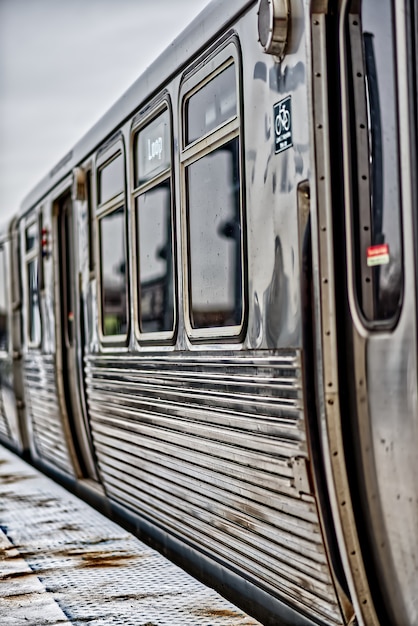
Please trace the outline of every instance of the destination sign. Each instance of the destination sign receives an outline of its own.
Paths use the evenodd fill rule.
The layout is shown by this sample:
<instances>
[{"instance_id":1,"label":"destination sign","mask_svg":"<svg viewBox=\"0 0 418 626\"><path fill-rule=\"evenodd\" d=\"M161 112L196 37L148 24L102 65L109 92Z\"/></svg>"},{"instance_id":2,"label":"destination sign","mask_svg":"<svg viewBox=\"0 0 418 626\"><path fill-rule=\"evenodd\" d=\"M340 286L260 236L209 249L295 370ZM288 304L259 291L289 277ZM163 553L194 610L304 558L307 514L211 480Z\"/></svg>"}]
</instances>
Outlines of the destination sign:
<instances>
[{"instance_id":1,"label":"destination sign","mask_svg":"<svg viewBox=\"0 0 418 626\"><path fill-rule=\"evenodd\" d=\"M161 173L170 167L171 161L170 128L169 112L166 110L142 130L138 133L136 145L136 185L138 186L148 182Z\"/></svg>"}]
</instances>

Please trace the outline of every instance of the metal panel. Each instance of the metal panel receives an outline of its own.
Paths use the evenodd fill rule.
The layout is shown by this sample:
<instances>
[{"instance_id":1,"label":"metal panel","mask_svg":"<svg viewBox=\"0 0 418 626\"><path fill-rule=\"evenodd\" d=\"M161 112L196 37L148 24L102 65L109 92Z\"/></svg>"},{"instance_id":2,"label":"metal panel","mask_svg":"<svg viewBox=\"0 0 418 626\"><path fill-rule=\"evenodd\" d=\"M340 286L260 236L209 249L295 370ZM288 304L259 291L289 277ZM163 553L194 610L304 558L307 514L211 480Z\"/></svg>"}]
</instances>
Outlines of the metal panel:
<instances>
[{"instance_id":1,"label":"metal panel","mask_svg":"<svg viewBox=\"0 0 418 626\"><path fill-rule=\"evenodd\" d=\"M28 418L31 424L33 439L34 451L43 461L48 461L73 476L74 472L66 442L66 436L61 416L56 383L56 375L54 359L54 355L41 355L30 353L25 357L24 368L24 380Z\"/></svg>"},{"instance_id":2,"label":"metal panel","mask_svg":"<svg viewBox=\"0 0 418 626\"><path fill-rule=\"evenodd\" d=\"M3 399L3 384L0 390L0 437L10 441L11 437L11 432L6 413L6 411Z\"/></svg>"},{"instance_id":3,"label":"metal panel","mask_svg":"<svg viewBox=\"0 0 418 626\"><path fill-rule=\"evenodd\" d=\"M170 532L296 608L329 623L341 623L340 613L329 572L314 498L310 495L301 378L301 356L299 351L284 351L269 357L261 351L244 355L204 354L200 357L189 354L151 357L93 355L87 358L87 387L93 435L102 477L108 494L112 499Z\"/></svg>"}]
</instances>

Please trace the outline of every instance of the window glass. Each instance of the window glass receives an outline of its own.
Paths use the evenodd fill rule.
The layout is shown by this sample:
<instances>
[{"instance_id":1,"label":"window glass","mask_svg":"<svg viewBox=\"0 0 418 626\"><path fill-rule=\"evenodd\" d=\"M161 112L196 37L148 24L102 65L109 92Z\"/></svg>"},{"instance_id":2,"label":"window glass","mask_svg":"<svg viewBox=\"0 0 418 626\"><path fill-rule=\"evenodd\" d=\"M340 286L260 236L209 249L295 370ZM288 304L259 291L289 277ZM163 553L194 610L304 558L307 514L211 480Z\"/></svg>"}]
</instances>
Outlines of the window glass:
<instances>
[{"instance_id":1,"label":"window glass","mask_svg":"<svg viewBox=\"0 0 418 626\"><path fill-rule=\"evenodd\" d=\"M34 223L26 229L25 234L25 241L26 251L28 252L34 249L38 242L38 224Z\"/></svg>"},{"instance_id":2,"label":"window glass","mask_svg":"<svg viewBox=\"0 0 418 626\"><path fill-rule=\"evenodd\" d=\"M172 331L174 322L174 304L173 291L174 287L173 272L171 214L171 200L170 181L166 180L140 196L136 202L139 257L139 269L138 273L140 285L139 304L139 322L141 332Z\"/></svg>"},{"instance_id":3,"label":"window glass","mask_svg":"<svg viewBox=\"0 0 418 626\"><path fill-rule=\"evenodd\" d=\"M8 348L9 335L8 320L8 302L9 300L7 290L7 273L6 252L4 248L0 248L0 351L6 351Z\"/></svg>"},{"instance_id":4,"label":"window glass","mask_svg":"<svg viewBox=\"0 0 418 626\"><path fill-rule=\"evenodd\" d=\"M188 236L190 271L191 320L193 328L232 326L240 324L242 320L241 235L240 206L239 143L236 138L198 160L187 168L188 216Z\"/></svg>"},{"instance_id":5,"label":"window glass","mask_svg":"<svg viewBox=\"0 0 418 626\"><path fill-rule=\"evenodd\" d=\"M27 265L28 297L28 325L29 341L34 344L39 344L41 339L41 323L39 306L38 269L38 259L34 257Z\"/></svg>"},{"instance_id":6,"label":"window glass","mask_svg":"<svg viewBox=\"0 0 418 626\"><path fill-rule=\"evenodd\" d=\"M171 149L169 112L166 110L136 135L136 166L135 185L139 186L151 180L156 176L170 167L171 163Z\"/></svg>"},{"instance_id":7,"label":"window glass","mask_svg":"<svg viewBox=\"0 0 418 626\"><path fill-rule=\"evenodd\" d=\"M402 276L401 218L399 171L399 143L397 117L395 58L392 0L363 0L360 16L353 14L349 16L351 43L352 74L357 132L352 132L352 140L357 141L358 171L357 186L360 200L355 202L354 218L357 253L357 290L362 311L366 318L372 321L383 321L393 319L400 307L403 281ZM362 47L362 61L357 63L356 51L359 40ZM364 107L366 119L359 119Z\"/></svg>"},{"instance_id":8,"label":"window glass","mask_svg":"<svg viewBox=\"0 0 418 626\"><path fill-rule=\"evenodd\" d=\"M102 308L102 331L104 336L123 335L127 334L127 291L126 268L125 233L125 208L121 207L116 210L100 218L100 250L101 272Z\"/></svg>"},{"instance_id":9,"label":"window glass","mask_svg":"<svg viewBox=\"0 0 418 626\"><path fill-rule=\"evenodd\" d=\"M92 176L91 171L88 171L86 178L87 205L88 217L88 244L89 248L88 252L89 262L89 268L90 272L94 271L95 267L95 257L94 234L94 219L93 202L92 191L93 193L92 184Z\"/></svg>"},{"instance_id":10,"label":"window glass","mask_svg":"<svg viewBox=\"0 0 418 626\"><path fill-rule=\"evenodd\" d=\"M124 191L124 162L122 154L119 154L99 170L99 203L102 204Z\"/></svg>"},{"instance_id":11,"label":"window glass","mask_svg":"<svg viewBox=\"0 0 418 626\"><path fill-rule=\"evenodd\" d=\"M237 94L235 70L235 66L232 64L207 83L186 101L186 144L191 143L237 115Z\"/></svg>"}]
</instances>

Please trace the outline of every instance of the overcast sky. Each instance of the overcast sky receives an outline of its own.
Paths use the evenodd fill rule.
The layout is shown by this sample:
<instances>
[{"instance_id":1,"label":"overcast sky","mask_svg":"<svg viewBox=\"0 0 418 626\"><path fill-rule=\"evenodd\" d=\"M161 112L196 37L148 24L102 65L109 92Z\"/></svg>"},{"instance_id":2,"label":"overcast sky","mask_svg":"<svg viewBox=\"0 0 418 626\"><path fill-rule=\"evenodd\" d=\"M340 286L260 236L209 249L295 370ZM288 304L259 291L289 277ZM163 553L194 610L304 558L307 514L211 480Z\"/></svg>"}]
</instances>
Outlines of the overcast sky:
<instances>
[{"instance_id":1,"label":"overcast sky","mask_svg":"<svg viewBox=\"0 0 418 626\"><path fill-rule=\"evenodd\" d=\"M17 211L23 198L113 104L152 61L188 24L210 0L0 0L0 221Z\"/></svg>"}]
</instances>

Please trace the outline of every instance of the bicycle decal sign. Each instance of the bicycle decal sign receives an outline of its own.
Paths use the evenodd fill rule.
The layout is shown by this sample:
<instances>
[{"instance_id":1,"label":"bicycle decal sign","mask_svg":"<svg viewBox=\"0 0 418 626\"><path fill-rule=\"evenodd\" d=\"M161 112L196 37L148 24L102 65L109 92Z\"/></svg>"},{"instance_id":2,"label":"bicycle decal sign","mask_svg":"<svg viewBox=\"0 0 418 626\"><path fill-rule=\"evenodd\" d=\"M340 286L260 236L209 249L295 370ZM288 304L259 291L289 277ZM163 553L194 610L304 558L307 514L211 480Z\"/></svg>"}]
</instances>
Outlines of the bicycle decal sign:
<instances>
[{"instance_id":1,"label":"bicycle decal sign","mask_svg":"<svg viewBox=\"0 0 418 626\"><path fill-rule=\"evenodd\" d=\"M291 101L291 96L289 96L274 105L273 110L275 137L275 154L279 153L287 149L293 145L292 132Z\"/></svg>"}]
</instances>

